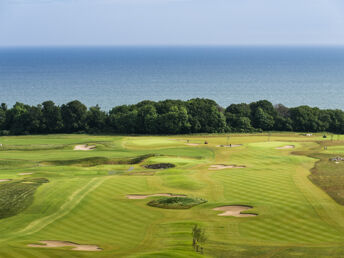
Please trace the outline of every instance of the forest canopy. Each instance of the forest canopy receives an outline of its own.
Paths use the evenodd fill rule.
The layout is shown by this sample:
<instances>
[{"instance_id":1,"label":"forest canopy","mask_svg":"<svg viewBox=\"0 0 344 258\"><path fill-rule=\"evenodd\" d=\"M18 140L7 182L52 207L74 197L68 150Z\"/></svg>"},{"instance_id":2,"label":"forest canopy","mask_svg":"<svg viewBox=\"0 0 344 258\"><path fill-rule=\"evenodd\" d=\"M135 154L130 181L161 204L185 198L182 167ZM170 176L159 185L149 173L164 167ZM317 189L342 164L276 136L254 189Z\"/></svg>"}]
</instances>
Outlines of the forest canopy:
<instances>
[{"instance_id":1,"label":"forest canopy","mask_svg":"<svg viewBox=\"0 0 344 258\"><path fill-rule=\"evenodd\" d=\"M151 101L146 100L133 105L123 105L114 107L108 112L102 110L98 105L88 108L84 104L77 100L58 106L52 101L46 101L36 106L32 106L17 102L12 108L8 108L6 104L2 103L0 109L0 135L15 135L61 133L108 133L131 134L178 134L201 133L250 132L275 131L320 132L326 131L334 133L344 133L344 112L340 110L320 109L315 107L303 106L289 108L281 104L275 105L266 100L262 100L250 103L232 104L225 108L221 107L214 100L197 98L186 101L177 100Z\"/></svg>"}]
</instances>

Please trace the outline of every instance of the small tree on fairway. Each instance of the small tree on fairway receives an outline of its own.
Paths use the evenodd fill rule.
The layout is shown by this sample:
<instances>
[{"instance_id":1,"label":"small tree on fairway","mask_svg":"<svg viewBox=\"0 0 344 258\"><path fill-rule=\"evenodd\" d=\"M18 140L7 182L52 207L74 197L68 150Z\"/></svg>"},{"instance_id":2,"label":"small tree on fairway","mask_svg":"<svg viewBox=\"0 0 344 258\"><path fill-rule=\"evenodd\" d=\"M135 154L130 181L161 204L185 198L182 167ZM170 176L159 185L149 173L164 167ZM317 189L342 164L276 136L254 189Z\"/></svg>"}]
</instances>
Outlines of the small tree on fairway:
<instances>
[{"instance_id":1,"label":"small tree on fairway","mask_svg":"<svg viewBox=\"0 0 344 258\"><path fill-rule=\"evenodd\" d=\"M205 230L201 228L196 224L193 228L192 230L193 242L193 246L196 252L198 252L200 247L200 250L202 254L203 252L203 247L200 245L204 244L207 239L205 234Z\"/></svg>"}]
</instances>

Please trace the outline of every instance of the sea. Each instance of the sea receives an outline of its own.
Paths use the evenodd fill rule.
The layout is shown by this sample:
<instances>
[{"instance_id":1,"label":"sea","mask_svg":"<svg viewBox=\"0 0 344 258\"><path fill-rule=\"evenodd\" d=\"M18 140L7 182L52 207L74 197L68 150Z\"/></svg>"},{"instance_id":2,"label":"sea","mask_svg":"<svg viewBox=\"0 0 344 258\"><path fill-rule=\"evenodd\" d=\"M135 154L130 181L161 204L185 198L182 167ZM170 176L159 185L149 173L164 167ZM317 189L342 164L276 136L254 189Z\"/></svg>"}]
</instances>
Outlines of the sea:
<instances>
[{"instance_id":1,"label":"sea","mask_svg":"<svg viewBox=\"0 0 344 258\"><path fill-rule=\"evenodd\" d=\"M281 103L289 107L304 105L315 106L321 108L344 109L344 47L238 47L164 47L44 47L0 48L0 102L4 102L11 106L16 102L35 105L50 99L59 105L76 99L88 106L98 105L104 110L109 110L116 105L133 104L143 100L154 100L204 98L214 99L221 106L226 107L233 103L247 103L264 99L268 100L275 104Z\"/></svg>"}]
</instances>

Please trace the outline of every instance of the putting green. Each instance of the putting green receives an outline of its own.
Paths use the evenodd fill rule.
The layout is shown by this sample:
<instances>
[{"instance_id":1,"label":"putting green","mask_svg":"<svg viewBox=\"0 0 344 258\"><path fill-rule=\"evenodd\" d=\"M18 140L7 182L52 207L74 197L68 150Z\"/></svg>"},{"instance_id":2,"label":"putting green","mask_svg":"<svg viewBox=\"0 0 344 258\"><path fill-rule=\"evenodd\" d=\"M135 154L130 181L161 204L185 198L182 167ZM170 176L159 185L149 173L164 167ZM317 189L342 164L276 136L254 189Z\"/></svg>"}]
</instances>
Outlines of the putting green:
<instances>
[{"instance_id":1,"label":"putting green","mask_svg":"<svg viewBox=\"0 0 344 258\"><path fill-rule=\"evenodd\" d=\"M157 137L151 136L137 137L66 135L0 137L3 148L0 152L0 179L13 179L1 182L0 186L18 181L24 178L45 178L50 181L35 188L33 203L18 214L0 220L0 257L180 257L329 257L344 257L344 206L339 205L325 192L310 181L308 177L317 160L304 154L314 151L331 155L344 153L344 144L338 143L324 151L319 141L325 142L320 133L309 137L298 134L279 133L254 135L237 134L229 135L204 135ZM168 193L203 199L208 202L186 209L161 209L148 206L147 202L161 198L153 194ZM66 161L92 158L119 159L133 158L147 154L152 155L137 164L124 163L118 164L100 164L82 167ZM97 252L72 250L71 246L59 247L36 247L41 241L65 241L86 245L97 246L103 250ZM216 207L240 205L254 207L248 211L259 216L245 217L219 216ZM207 240L204 244L204 255L194 252L192 245L192 228L196 223L206 230ZM245 166L241 169L208 170L210 166L217 164L235 164ZM176 167L163 170L146 169L144 164L171 163ZM74 146L82 144L96 145L94 151L73 151ZM127 199L129 195L154 195L146 199ZM236 148L218 148L217 145L229 144L243 144ZM187 140L200 145L186 145ZM277 149L285 146L294 146L294 148ZM21 177L20 173L32 173Z\"/></svg>"}]
</instances>

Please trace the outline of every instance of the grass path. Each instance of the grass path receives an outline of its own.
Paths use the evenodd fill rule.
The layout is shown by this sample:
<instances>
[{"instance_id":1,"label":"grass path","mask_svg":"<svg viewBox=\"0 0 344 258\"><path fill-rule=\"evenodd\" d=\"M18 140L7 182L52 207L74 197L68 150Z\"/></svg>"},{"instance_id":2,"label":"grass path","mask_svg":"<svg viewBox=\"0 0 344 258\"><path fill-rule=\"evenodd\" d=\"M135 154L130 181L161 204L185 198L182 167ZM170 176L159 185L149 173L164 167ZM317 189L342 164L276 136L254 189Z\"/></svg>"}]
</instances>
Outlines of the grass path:
<instances>
[{"instance_id":1,"label":"grass path","mask_svg":"<svg viewBox=\"0 0 344 258\"><path fill-rule=\"evenodd\" d=\"M91 179L88 183L81 188L75 191L61 207L58 211L50 215L36 220L32 222L27 226L23 229L19 231L14 233L15 235L19 234L21 236L25 236L36 233L42 230L50 224L65 216L73 210L87 195L101 185L104 181L108 179L107 177L102 177L100 178L95 178ZM5 239L1 239L1 241L5 241Z\"/></svg>"}]
</instances>

